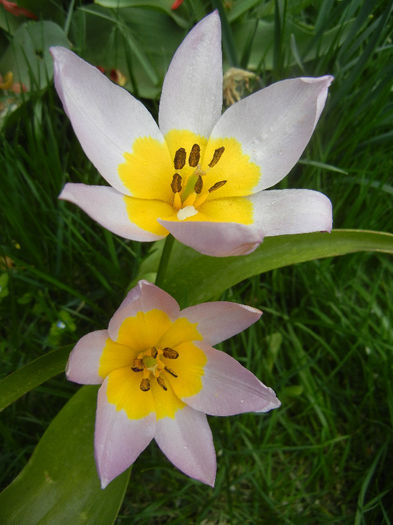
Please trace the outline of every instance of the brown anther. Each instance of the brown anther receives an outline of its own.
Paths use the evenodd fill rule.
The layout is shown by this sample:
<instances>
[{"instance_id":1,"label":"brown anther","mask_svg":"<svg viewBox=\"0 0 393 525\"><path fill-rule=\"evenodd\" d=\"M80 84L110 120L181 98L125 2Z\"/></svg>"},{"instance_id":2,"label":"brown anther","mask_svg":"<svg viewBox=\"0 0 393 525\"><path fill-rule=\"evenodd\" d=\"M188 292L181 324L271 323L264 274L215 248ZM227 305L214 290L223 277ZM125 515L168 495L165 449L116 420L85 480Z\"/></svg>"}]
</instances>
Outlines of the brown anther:
<instances>
[{"instance_id":1,"label":"brown anther","mask_svg":"<svg viewBox=\"0 0 393 525\"><path fill-rule=\"evenodd\" d=\"M201 176L202 175L199 175L194 187L194 189L195 193L200 194L202 190L203 186L203 180Z\"/></svg>"},{"instance_id":2,"label":"brown anther","mask_svg":"<svg viewBox=\"0 0 393 525\"><path fill-rule=\"evenodd\" d=\"M163 349L163 356L170 359L177 359L179 355L177 351L171 348L167 347Z\"/></svg>"},{"instance_id":3,"label":"brown anther","mask_svg":"<svg viewBox=\"0 0 393 525\"><path fill-rule=\"evenodd\" d=\"M174 194L175 193L180 193L182 189L182 177L177 173L176 172L173 176L173 178L171 184L171 188Z\"/></svg>"},{"instance_id":4,"label":"brown anther","mask_svg":"<svg viewBox=\"0 0 393 525\"><path fill-rule=\"evenodd\" d=\"M167 388L165 384L164 379L160 376L157 377L157 382L161 388L162 387L166 392L167 390Z\"/></svg>"},{"instance_id":5,"label":"brown anther","mask_svg":"<svg viewBox=\"0 0 393 525\"><path fill-rule=\"evenodd\" d=\"M150 390L150 380L147 378L143 378L141 381L140 385L140 389L145 392Z\"/></svg>"},{"instance_id":6,"label":"brown anther","mask_svg":"<svg viewBox=\"0 0 393 525\"><path fill-rule=\"evenodd\" d=\"M151 351L151 355L154 359L156 358L158 353L157 349L153 346Z\"/></svg>"},{"instance_id":7,"label":"brown anther","mask_svg":"<svg viewBox=\"0 0 393 525\"><path fill-rule=\"evenodd\" d=\"M141 359L135 359L133 363L133 366L131 367L132 371L136 372L140 372L143 371L143 364Z\"/></svg>"},{"instance_id":8,"label":"brown anther","mask_svg":"<svg viewBox=\"0 0 393 525\"><path fill-rule=\"evenodd\" d=\"M200 147L198 144L194 144L191 149L191 151L189 157L188 162L191 167L195 167L198 165L200 158Z\"/></svg>"},{"instance_id":9,"label":"brown anther","mask_svg":"<svg viewBox=\"0 0 393 525\"><path fill-rule=\"evenodd\" d=\"M218 189L224 185L228 181L224 180L223 181L219 181L214 184L214 185L207 191L212 192Z\"/></svg>"},{"instance_id":10,"label":"brown anther","mask_svg":"<svg viewBox=\"0 0 393 525\"><path fill-rule=\"evenodd\" d=\"M176 170L181 169L183 168L186 162L186 152L184 148L180 148L176 151L174 159L174 166Z\"/></svg>"},{"instance_id":11,"label":"brown anther","mask_svg":"<svg viewBox=\"0 0 393 525\"><path fill-rule=\"evenodd\" d=\"M217 164L221 157L224 152L225 148L223 146L219 148L217 148L214 152L213 157L209 164L208 165L209 167L213 167Z\"/></svg>"},{"instance_id":12,"label":"brown anther","mask_svg":"<svg viewBox=\"0 0 393 525\"><path fill-rule=\"evenodd\" d=\"M177 378L178 376L173 370L167 367L164 367L165 371L172 375L173 377Z\"/></svg>"}]
</instances>

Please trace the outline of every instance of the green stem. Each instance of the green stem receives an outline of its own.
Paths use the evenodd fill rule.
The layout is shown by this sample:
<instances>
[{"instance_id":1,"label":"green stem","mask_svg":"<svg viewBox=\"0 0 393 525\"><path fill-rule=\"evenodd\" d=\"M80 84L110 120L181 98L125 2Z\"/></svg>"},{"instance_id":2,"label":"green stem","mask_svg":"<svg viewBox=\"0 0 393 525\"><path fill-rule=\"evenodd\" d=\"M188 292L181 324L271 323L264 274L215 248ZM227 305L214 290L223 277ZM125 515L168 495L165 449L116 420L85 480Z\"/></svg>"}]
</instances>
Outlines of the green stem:
<instances>
[{"instance_id":1,"label":"green stem","mask_svg":"<svg viewBox=\"0 0 393 525\"><path fill-rule=\"evenodd\" d=\"M158 286L162 286L164 279L169 260L174 241L174 237L170 234L166 238L165 242L160 260L156 278L155 283Z\"/></svg>"}]
</instances>

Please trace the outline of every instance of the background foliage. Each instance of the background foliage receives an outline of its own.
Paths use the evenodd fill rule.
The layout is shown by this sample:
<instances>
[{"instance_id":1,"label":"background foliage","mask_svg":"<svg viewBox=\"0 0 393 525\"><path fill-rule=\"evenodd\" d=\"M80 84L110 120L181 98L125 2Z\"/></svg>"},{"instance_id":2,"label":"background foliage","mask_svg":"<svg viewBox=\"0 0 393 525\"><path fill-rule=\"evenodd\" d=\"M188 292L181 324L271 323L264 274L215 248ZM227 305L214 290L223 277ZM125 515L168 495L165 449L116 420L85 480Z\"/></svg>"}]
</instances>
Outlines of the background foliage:
<instances>
[{"instance_id":1,"label":"background foliage","mask_svg":"<svg viewBox=\"0 0 393 525\"><path fill-rule=\"evenodd\" d=\"M280 186L323 190L333 201L335 227L393 231L392 194L392 93L393 62L391 1L276 0L186 1L174 12L166 0L105 0L94 2L26 1L17 3L33 12L37 19L12 15L0 4L0 75L13 71L15 89L0 90L1 241L0 254L1 378L53 349L50 378L1 413L0 483L5 488L23 468L48 425L77 388L60 376L68 350L84 333L104 327L134 279L141 275L154 278L154 251L140 270L140 264L152 246L125 241L102 229L74 206L56 200L65 181L96 183L103 182L84 156L54 91L48 45L66 45L110 75L115 68L125 76L125 87L144 102L156 117L162 80L173 52L194 23L217 6L223 18L225 66L248 70L228 72L225 78L226 103L274 81L291 76L333 74L335 78L325 111L303 159ZM364 253L324 259L273 270L240 282L228 290L210 288L216 269L213 265L205 283L198 278L175 293L204 300L222 298L260 307L265 313L260 323L221 346L277 391L283 406L269 415L248 414L229 418L210 418L218 457L218 472L215 490L183 476L152 444L137 461L116 523L197 523L202 525L234 523L357 523L392 523L393 325L393 265L390 255ZM91 434L91 427L77 418L77 403L92 395L91 391L73 399L75 413L61 412L76 437ZM79 478L70 474L86 449L75 450L59 456L59 466L75 491ZM110 523L115 518L85 514L80 523ZM26 505L23 524L38 523ZM21 518L7 511L4 523L21 523ZM49 513L39 523L62 522ZM198 268L191 253L189 272L194 275ZM12 394L12 377L2 388ZM61 436L52 429L52 435L62 448ZM33 365L36 375L41 368L40 361ZM24 508L22 496L14 506Z\"/></svg>"}]
</instances>

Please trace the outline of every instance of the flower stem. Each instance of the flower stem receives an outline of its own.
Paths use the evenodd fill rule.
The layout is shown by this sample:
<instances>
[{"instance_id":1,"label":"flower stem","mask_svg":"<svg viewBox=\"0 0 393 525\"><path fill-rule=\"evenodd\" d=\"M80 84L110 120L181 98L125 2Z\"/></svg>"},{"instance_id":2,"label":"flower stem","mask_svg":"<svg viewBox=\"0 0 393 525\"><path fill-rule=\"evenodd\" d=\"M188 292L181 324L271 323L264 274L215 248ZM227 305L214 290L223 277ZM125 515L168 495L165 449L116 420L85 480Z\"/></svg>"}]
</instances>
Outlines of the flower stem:
<instances>
[{"instance_id":1,"label":"flower stem","mask_svg":"<svg viewBox=\"0 0 393 525\"><path fill-rule=\"evenodd\" d=\"M170 233L166 238L161 257L159 264L156 278L155 283L157 286L161 286L164 280L165 275L169 260L174 241L174 238Z\"/></svg>"}]
</instances>

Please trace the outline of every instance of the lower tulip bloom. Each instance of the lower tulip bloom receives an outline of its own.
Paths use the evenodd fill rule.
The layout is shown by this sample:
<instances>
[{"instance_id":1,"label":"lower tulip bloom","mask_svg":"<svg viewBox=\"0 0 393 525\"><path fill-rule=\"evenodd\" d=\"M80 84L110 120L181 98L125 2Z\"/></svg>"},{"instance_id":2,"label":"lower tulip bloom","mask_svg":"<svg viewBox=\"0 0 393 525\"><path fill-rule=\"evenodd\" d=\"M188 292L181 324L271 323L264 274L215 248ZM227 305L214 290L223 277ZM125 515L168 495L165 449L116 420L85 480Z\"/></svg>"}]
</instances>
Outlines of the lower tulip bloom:
<instances>
[{"instance_id":1,"label":"lower tulip bloom","mask_svg":"<svg viewBox=\"0 0 393 525\"><path fill-rule=\"evenodd\" d=\"M181 311L178 304L170 295L147 281L141 281L128 294L110 321L108 329L92 332L81 338L70 354L66 374L69 380L83 384L101 384L98 395L95 432L95 457L102 488L131 465L154 438L162 451L174 465L187 475L214 487L216 469L216 459L212 436L206 415L226 416L250 411L266 412L281 405L275 393L229 355L211 346L243 330L259 319L261 312L251 307L229 302L211 302L189 307Z\"/></svg>"},{"instance_id":2,"label":"lower tulip bloom","mask_svg":"<svg viewBox=\"0 0 393 525\"><path fill-rule=\"evenodd\" d=\"M266 190L280 181L298 161L311 136L323 109L332 76L295 78L278 82L235 103L222 114L222 68L220 19L217 12L213 12L196 25L176 51L164 80L159 111L159 128L145 107L126 91L115 85L97 70L68 50L60 47L50 48L54 59L55 85L76 134L86 154L111 187L67 183L59 198L75 203L107 229L126 238L141 241L152 241L164 238L170 233L178 240L204 254L215 256L241 255L252 252L266 236L331 230L332 212L330 200L319 192L308 190Z\"/></svg>"}]
</instances>

